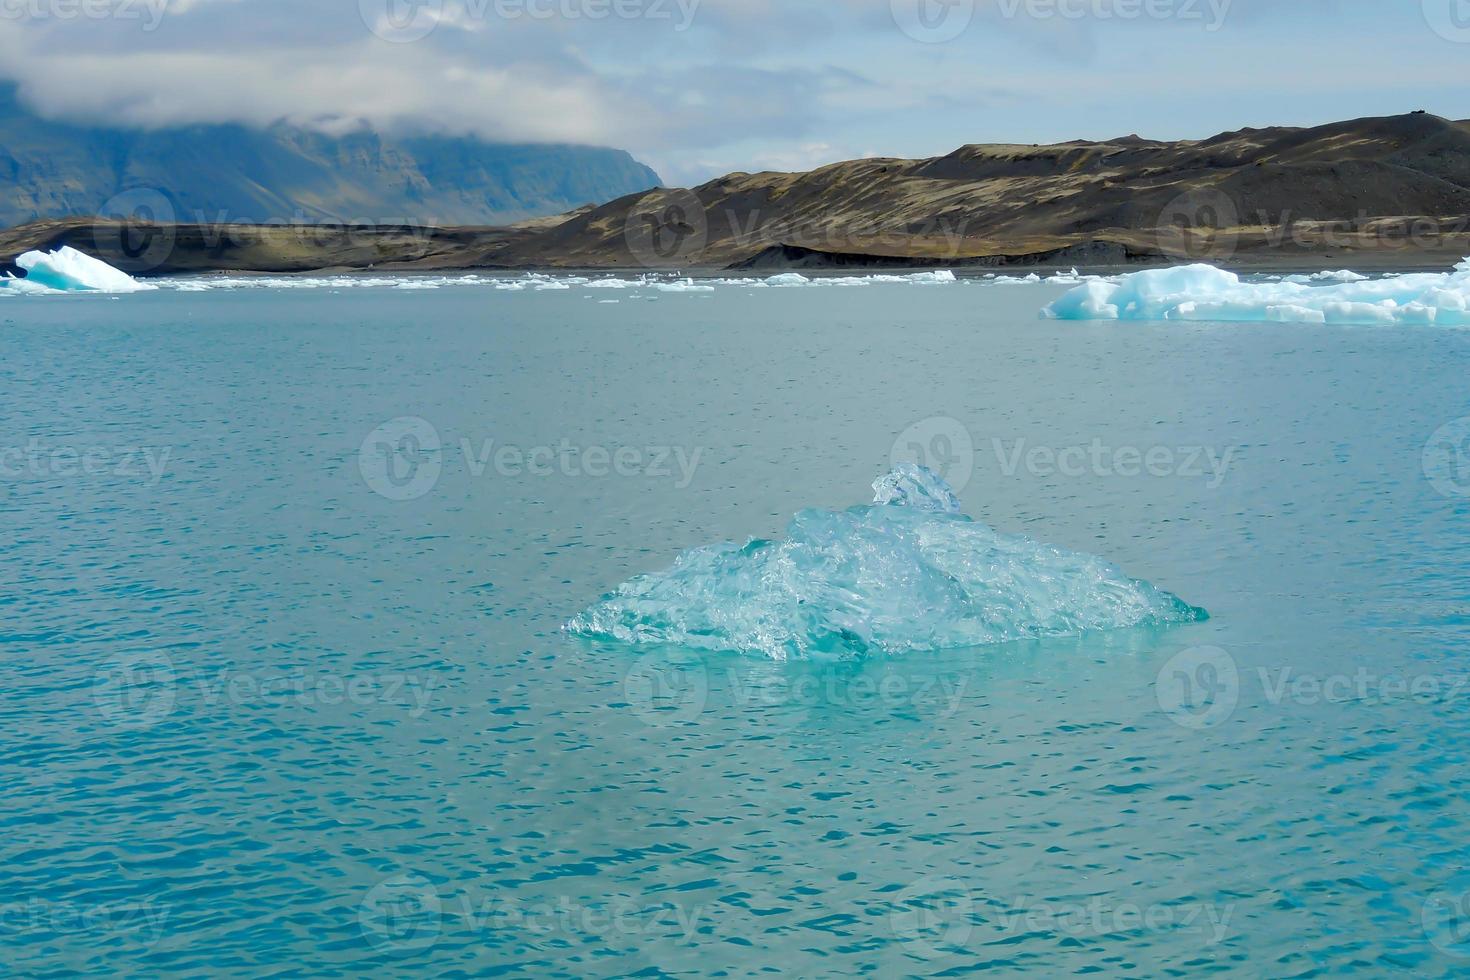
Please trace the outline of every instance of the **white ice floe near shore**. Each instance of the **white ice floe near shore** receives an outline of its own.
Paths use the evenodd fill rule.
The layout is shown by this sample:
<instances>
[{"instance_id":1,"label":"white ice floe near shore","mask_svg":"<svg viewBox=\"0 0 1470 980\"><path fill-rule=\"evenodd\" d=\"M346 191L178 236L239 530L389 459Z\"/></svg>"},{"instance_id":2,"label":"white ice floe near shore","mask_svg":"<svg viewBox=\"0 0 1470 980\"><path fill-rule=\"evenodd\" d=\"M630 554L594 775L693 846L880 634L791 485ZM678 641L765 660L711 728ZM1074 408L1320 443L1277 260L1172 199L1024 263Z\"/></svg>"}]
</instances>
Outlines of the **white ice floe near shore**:
<instances>
[{"instance_id":1,"label":"white ice floe near shore","mask_svg":"<svg viewBox=\"0 0 1470 980\"><path fill-rule=\"evenodd\" d=\"M1044 317L1066 320L1159 320L1308 323L1354 325L1400 324L1470 326L1470 258L1448 273L1409 274L1373 280L1349 272L1330 273L1303 281L1245 282L1237 275L1205 264L1139 272L1080 284L1041 311Z\"/></svg>"},{"instance_id":2,"label":"white ice floe near shore","mask_svg":"<svg viewBox=\"0 0 1470 980\"><path fill-rule=\"evenodd\" d=\"M672 282L660 282L650 283L649 287L661 292L678 292L682 293L703 292L715 292L715 286L710 284L698 283L691 279L685 279Z\"/></svg>"},{"instance_id":3,"label":"white ice floe near shore","mask_svg":"<svg viewBox=\"0 0 1470 980\"><path fill-rule=\"evenodd\" d=\"M15 264L27 273L24 279L10 277L0 281L0 287L23 294L42 294L54 292L84 292L127 293L156 289L153 285L139 282L123 272L68 245L50 252L29 251L15 259Z\"/></svg>"},{"instance_id":4,"label":"white ice floe near shore","mask_svg":"<svg viewBox=\"0 0 1470 980\"><path fill-rule=\"evenodd\" d=\"M1341 270L1337 271L1324 271L1309 275L1292 275L1283 277L1285 282L1299 284L1328 283L1336 282L1341 283L1361 282L1367 281L1370 277L1348 270Z\"/></svg>"},{"instance_id":5,"label":"white ice floe near shore","mask_svg":"<svg viewBox=\"0 0 1470 980\"><path fill-rule=\"evenodd\" d=\"M813 280L798 273L786 273L769 277L765 281L765 285L773 287L809 286Z\"/></svg>"},{"instance_id":6,"label":"white ice floe near shore","mask_svg":"<svg viewBox=\"0 0 1470 980\"><path fill-rule=\"evenodd\" d=\"M822 287L847 287L895 284L942 285L962 282L950 269L900 274L880 274L808 276L797 273L785 273L764 277L693 277L648 273L633 277L611 275L595 277L534 272L513 276L468 273L450 276L433 276L421 274L381 275L345 274L317 275L217 275L157 280L160 288L189 292L240 289L340 289L384 288L415 290L443 287L478 287L503 291L640 290L667 293L706 293L726 288Z\"/></svg>"}]
</instances>

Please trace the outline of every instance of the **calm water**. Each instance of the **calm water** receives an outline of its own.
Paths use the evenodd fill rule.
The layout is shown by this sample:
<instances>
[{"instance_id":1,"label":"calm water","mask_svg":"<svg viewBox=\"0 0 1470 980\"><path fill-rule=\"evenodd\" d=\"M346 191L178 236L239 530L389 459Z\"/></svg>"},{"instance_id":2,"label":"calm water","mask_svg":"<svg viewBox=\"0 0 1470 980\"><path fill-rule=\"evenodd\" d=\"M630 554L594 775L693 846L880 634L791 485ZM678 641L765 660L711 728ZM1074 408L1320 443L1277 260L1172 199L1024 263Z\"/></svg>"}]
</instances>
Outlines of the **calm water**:
<instances>
[{"instance_id":1,"label":"calm water","mask_svg":"<svg viewBox=\"0 0 1470 980\"><path fill-rule=\"evenodd\" d=\"M750 976L757 973L947 975L990 968L1035 974L1450 975L1470 968L1469 785L1470 469L1455 466L1470 416L1470 333L1429 329L1053 323L1034 318L1058 287L884 286L666 294L602 305L587 291L255 291L6 299L0 307L0 640L6 805L0 816L0 961L17 974ZM898 446L946 469L971 514L1001 529L1100 555L1212 612L1206 624L852 664L791 663L602 647L562 635L560 624L611 587L700 543L778 534L796 509L866 502Z\"/></svg>"}]
</instances>

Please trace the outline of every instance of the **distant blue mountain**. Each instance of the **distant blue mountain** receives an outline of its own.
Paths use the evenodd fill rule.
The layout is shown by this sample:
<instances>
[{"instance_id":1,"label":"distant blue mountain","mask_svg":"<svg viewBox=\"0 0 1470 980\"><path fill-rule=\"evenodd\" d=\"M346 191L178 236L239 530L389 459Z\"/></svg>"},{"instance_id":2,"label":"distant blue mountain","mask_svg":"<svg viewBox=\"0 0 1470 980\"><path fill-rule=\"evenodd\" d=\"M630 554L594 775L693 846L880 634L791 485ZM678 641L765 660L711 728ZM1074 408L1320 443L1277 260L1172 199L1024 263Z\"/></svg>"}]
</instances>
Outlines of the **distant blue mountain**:
<instances>
[{"instance_id":1,"label":"distant blue mountain","mask_svg":"<svg viewBox=\"0 0 1470 980\"><path fill-rule=\"evenodd\" d=\"M43 218L99 215L120 193L124 212L136 201L166 199L178 221L203 222L361 221L377 223L500 224L567 211L585 204L598 204L661 184L657 174L622 150L587 146L548 144L507 145L460 137L426 136L395 138L364 130L338 137L282 123L262 130L238 125L199 125L147 130L88 126L43 119L27 109L11 86L0 87L0 228Z\"/></svg>"}]
</instances>

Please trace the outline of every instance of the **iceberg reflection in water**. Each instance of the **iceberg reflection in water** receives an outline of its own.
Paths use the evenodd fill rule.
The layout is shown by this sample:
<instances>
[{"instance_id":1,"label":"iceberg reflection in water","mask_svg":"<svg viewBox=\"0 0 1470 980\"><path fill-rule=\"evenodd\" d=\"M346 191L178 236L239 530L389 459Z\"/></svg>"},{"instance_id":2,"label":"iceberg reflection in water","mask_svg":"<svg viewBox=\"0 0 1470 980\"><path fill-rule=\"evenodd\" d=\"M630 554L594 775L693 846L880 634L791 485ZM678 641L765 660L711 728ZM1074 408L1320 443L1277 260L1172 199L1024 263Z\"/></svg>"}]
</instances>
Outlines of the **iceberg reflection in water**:
<instances>
[{"instance_id":1,"label":"iceberg reflection in water","mask_svg":"<svg viewBox=\"0 0 1470 980\"><path fill-rule=\"evenodd\" d=\"M818 658L849 659L871 654L905 654L1142 626L1197 622L1208 614L1149 583L1127 577L1105 560L998 532L961 514L959 501L940 477L923 467L906 464L874 483L875 503L843 511L807 510L794 516L784 540L718 544L687 551L665 572L637 577L570 621L568 632L635 645L676 645L697 650L759 654L778 660Z\"/></svg>"}]
</instances>

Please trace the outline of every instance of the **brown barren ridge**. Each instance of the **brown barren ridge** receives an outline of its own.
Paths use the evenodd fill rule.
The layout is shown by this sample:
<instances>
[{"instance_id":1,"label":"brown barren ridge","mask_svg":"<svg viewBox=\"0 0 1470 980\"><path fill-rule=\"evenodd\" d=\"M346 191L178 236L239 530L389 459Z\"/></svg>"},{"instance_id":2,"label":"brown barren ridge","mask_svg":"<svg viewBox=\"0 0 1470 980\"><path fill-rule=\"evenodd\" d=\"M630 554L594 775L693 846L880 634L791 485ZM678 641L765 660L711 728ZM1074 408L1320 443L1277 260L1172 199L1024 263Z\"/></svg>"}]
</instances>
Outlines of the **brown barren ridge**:
<instances>
[{"instance_id":1,"label":"brown barren ridge","mask_svg":"<svg viewBox=\"0 0 1470 980\"><path fill-rule=\"evenodd\" d=\"M299 272L329 269L811 269L901 267L1109 266L1200 259L1241 267L1307 267L1333 260L1363 268L1438 267L1470 254L1470 124L1416 113L1304 128L1248 129L1200 141L1158 142L1135 137L1044 146L972 145L932 160L863 159L798 173L734 173L691 190L660 189L562 215L499 228L393 226L183 224L163 226L74 218L38 222L0 233L0 256L9 259L25 249L73 245L129 272L152 274L218 271Z\"/></svg>"}]
</instances>

